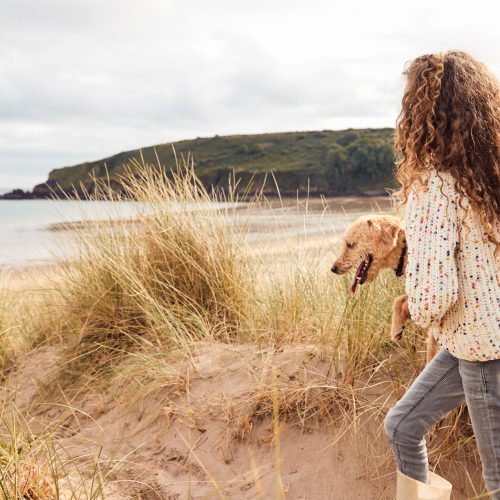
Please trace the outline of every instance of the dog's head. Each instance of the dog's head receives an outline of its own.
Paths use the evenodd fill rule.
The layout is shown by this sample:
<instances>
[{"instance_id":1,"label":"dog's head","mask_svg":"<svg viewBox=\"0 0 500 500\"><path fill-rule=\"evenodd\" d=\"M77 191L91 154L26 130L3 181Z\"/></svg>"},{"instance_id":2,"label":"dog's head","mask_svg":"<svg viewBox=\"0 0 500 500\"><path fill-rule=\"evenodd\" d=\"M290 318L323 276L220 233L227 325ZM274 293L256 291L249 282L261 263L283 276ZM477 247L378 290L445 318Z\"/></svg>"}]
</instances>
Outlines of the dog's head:
<instances>
[{"instance_id":1,"label":"dog's head","mask_svg":"<svg viewBox=\"0 0 500 500\"><path fill-rule=\"evenodd\" d=\"M386 260L388 256L400 243L400 231L403 231L399 221L396 217L385 215L365 215L358 218L343 234L341 240L341 253L334 263L331 270L337 274L344 274L355 266L356 270L349 290L354 294L357 286L373 281L381 269L388 266Z\"/></svg>"}]
</instances>

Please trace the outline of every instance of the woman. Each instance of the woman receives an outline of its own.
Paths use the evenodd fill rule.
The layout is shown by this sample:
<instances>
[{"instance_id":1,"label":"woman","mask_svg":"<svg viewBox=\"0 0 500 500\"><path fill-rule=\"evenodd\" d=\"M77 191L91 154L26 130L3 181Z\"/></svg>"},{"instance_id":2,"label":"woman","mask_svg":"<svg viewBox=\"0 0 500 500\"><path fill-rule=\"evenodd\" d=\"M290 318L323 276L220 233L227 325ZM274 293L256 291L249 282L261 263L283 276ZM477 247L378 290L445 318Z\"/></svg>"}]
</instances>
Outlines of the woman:
<instances>
[{"instance_id":1,"label":"woman","mask_svg":"<svg viewBox=\"0 0 500 500\"><path fill-rule=\"evenodd\" d=\"M399 157L396 176L401 187L395 194L398 209L402 207L408 248L405 289L408 298L406 308L413 321L422 328L429 328L442 348L415 380L406 393L389 412L384 422L387 435L396 459L398 484L398 498L428 498L434 483L448 483L429 472L425 436L430 427L442 419L445 414L466 401L482 463L484 481L492 499L500 499L500 233L499 229L500 199L500 84L483 64L461 50L418 56L405 71L407 82L395 135L396 151ZM449 498L449 493L433 498Z\"/></svg>"}]
</instances>

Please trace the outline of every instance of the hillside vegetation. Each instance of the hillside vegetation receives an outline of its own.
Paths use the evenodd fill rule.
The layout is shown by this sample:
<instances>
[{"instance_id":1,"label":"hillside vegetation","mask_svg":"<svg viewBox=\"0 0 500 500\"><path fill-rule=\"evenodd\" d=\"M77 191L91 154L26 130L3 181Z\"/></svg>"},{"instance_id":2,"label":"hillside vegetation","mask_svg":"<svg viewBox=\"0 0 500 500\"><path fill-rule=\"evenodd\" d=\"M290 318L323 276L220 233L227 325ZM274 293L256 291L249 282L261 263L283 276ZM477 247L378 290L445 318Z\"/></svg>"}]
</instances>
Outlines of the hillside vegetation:
<instances>
[{"instance_id":1,"label":"hillside vegetation","mask_svg":"<svg viewBox=\"0 0 500 500\"><path fill-rule=\"evenodd\" d=\"M378 129L350 129L342 131L322 131L223 136L218 136L168 143L120 153L105 159L50 171L48 182L35 187L34 194L41 197L49 196L52 190L60 188L71 194L74 188L81 193L82 184L91 191L93 184L89 178L93 175L102 178L109 175L114 188L120 190L120 184L117 179L124 174L125 165L130 165L131 160L140 160L142 155L144 162L160 165L175 165L175 154L194 157L196 173L206 188L224 189L233 173L239 181L238 190L256 192L264 186L265 193L276 193L276 182L282 194L305 193L339 195L386 194L385 188L394 188L394 163L392 143L393 128Z\"/></svg>"}]
</instances>

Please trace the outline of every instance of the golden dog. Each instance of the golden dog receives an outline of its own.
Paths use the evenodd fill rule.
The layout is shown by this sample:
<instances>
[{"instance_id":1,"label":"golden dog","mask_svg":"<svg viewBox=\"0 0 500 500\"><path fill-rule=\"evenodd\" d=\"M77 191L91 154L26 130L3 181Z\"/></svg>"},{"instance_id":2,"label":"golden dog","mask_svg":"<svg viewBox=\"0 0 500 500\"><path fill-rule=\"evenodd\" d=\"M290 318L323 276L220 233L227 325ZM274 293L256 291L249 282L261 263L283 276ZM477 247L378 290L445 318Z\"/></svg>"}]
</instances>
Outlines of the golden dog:
<instances>
[{"instance_id":1,"label":"golden dog","mask_svg":"<svg viewBox=\"0 0 500 500\"><path fill-rule=\"evenodd\" d=\"M386 268L394 270L396 276L403 276L405 271L407 259L405 232L398 217L387 215L372 215L360 216L344 233L342 237L342 249L331 270L337 274L343 274L356 267L349 291L354 294L358 285L369 283L375 279L381 270ZM401 295L394 300L392 311L391 338L396 341L401 338L406 321L411 318L404 306L407 301L407 295ZM437 352L438 344L429 332L427 340L427 357L427 364Z\"/></svg>"}]
</instances>

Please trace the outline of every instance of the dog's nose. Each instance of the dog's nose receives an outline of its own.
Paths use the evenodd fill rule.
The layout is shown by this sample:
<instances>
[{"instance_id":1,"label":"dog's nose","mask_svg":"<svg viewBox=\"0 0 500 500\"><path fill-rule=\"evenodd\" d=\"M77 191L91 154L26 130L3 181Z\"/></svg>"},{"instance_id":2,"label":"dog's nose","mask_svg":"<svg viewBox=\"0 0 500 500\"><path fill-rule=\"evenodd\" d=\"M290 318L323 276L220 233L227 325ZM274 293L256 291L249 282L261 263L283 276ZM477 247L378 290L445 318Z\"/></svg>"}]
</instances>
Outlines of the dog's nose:
<instances>
[{"instance_id":1,"label":"dog's nose","mask_svg":"<svg viewBox=\"0 0 500 500\"><path fill-rule=\"evenodd\" d=\"M331 269L332 272L338 274L338 269L337 265L334 265Z\"/></svg>"}]
</instances>

